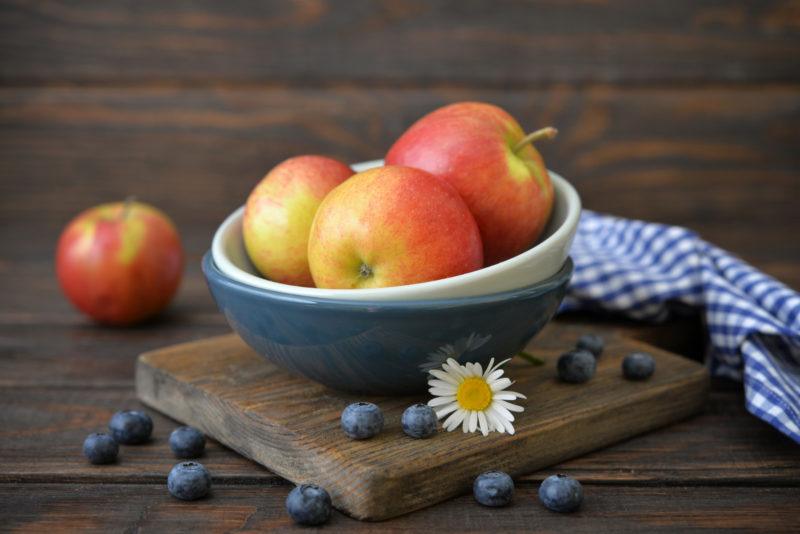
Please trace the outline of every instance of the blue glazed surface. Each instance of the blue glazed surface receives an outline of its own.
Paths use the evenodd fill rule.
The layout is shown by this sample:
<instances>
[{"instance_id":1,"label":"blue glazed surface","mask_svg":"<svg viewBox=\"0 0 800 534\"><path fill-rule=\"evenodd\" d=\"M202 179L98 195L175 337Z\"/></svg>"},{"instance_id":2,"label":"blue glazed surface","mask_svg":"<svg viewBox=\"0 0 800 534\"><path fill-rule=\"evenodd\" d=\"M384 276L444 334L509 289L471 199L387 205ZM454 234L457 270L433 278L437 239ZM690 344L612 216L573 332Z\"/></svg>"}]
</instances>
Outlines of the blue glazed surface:
<instances>
[{"instance_id":1,"label":"blue glazed surface","mask_svg":"<svg viewBox=\"0 0 800 534\"><path fill-rule=\"evenodd\" d=\"M427 369L439 367L449 356L461 362L478 362L485 364L492 357L501 359L517 353L554 315L565 293L573 268L569 258L561 270L551 278L528 287L497 294L456 299L380 302L308 298L256 288L237 282L220 273L208 252L203 259L202 265L211 293L231 326L249 346L274 363L335 389L356 393L387 395L401 395L424 391L427 385Z\"/></svg>"}]
</instances>

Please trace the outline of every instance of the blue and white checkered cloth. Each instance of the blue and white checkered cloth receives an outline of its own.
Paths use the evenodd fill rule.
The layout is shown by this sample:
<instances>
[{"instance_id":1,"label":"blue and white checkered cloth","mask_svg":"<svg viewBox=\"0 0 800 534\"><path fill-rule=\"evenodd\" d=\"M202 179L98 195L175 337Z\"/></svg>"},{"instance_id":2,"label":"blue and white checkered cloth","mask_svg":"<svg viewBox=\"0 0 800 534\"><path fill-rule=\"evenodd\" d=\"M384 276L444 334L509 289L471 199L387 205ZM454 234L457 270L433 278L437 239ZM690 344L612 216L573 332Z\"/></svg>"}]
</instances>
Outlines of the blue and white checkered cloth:
<instances>
[{"instance_id":1,"label":"blue and white checkered cloth","mask_svg":"<svg viewBox=\"0 0 800 534\"><path fill-rule=\"evenodd\" d=\"M747 409L800 444L800 295L728 253L699 238L695 233L683 228L618 218L584 211L571 252L575 269L570 288L560 311L602 309L636 319L660 321L669 317L672 302L702 309L710 339L709 364L712 375L729 377L744 382Z\"/></svg>"}]
</instances>

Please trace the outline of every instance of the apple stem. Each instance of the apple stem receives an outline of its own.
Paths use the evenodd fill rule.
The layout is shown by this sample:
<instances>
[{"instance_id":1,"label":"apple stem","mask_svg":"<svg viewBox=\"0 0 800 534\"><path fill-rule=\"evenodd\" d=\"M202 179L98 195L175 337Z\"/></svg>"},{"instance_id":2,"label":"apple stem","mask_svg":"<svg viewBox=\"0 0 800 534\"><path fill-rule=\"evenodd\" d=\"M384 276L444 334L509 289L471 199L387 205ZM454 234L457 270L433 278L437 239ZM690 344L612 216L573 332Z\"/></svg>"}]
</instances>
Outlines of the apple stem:
<instances>
[{"instance_id":1,"label":"apple stem","mask_svg":"<svg viewBox=\"0 0 800 534\"><path fill-rule=\"evenodd\" d=\"M559 131L556 128L548 126L528 134L519 141L512 149L515 153L525 146L542 139L551 139L555 138Z\"/></svg>"},{"instance_id":2,"label":"apple stem","mask_svg":"<svg viewBox=\"0 0 800 534\"><path fill-rule=\"evenodd\" d=\"M120 217L121 220L125 220L129 215L134 203L136 202L136 196L132 195L126 198L124 202Z\"/></svg>"}]
</instances>

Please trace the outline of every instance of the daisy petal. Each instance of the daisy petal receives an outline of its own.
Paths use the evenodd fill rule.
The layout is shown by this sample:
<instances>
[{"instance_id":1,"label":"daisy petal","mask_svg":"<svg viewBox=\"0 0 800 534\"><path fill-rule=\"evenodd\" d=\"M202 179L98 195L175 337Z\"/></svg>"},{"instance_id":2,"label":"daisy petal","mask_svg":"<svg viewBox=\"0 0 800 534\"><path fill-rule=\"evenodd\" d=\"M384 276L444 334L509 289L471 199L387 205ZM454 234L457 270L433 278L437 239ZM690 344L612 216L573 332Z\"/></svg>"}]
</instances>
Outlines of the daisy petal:
<instances>
[{"instance_id":1,"label":"daisy petal","mask_svg":"<svg viewBox=\"0 0 800 534\"><path fill-rule=\"evenodd\" d=\"M501 367L506 363L510 361L510 359L506 359L498 363L493 367L487 369L486 374L487 375L491 374L493 371L497 370Z\"/></svg>"},{"instance_id":2,"label":"daisy petal","mask_svg":"<svg viewBox=\"0 0 800 534\"><path fill-rule=\"evenodd\" d=\"M500 433L505 433L505 428L502 423L498 414L490 407L486 412L486 417L492 429L497 431Z\"/></svg>"},{"instance_id":3,"label":"daisy petal","mask_svg":"<svg viewBox=\"0 0 800 534\"><path fill-rule=\"evenodd\" d=\"M502 390L504 391L498 392L493 394L493 399L504 400L515 400L519 398L525 399L527 398L524 394L506 390Z\"/></svg>"},{"instance_id":4,"label":"daisy petal","mask_svg":"<svg viewBox=\"0 0 800 534\"><path fill-rule=\"evenodd\" d=\"M436 397L428 401L428 406L434 407L439 406L450 403L454 403L456 399L455 395L450 395L448 396L442 396Z\"/></svg>"},{"instance_id":5,"label":"daisy petal","mask_svg":"<svg viewBox=\"0 0 800 534\"><path fill-rule=\"evenodd\" d=\"M428 372L438 379L453 385L456 386L458 382L455 377L452 376L444 371L437 369L433 369Z\"/></svg>"},{"instance_id":6,"label":"daisy petal","mask_svg":"<svg viewBox=\"0 0 800 534\"><path fill-rule=\"evenodd\" d=\"M435 411L437 416L437 419L441 419L448 414L458 409L457 403L453 402L453 403L439 409Z\"/></svg>"},{"instance_id":7,"label":"daisy petal","mask_svg":"<svg viewBox=\"0 0 800 534\"><path fill-rule=\"evenodd\" d=\"M456 384L437 379L427 381L428 385L432 387L437 387L446 389L449 388L455 392L457 388Z\"/></svg>"},{"instance_id":8,"label":"daisy petal","mask_svg":"<svg viewBox=\"0 0 800 534\"><path fill-rule=\"evenodd\" d=\"M508 378L504 377L490 384L490 386L493 392L497 392L511 385L512 381Z\"/></svg>"},{"instance_id":9,"label":"daisy petal","mask_svg":"<svg viewBox=\"0 0 800 534\"><path fill-rule=\"evenodd\" d=\"M497 425L502 427L504 431L510 434L514 434L514 429L511 421L510 421L493 407L490 410L496 421Z\"/></svg>"},{"instance_id":10,"label":"daisy petal","mask_svg":"<svg viewBox=\"0 0 800 534\"><path fill-rule=\"evenodd\" d=\"M431 395L438 396L451 396L455 394L455 391L451 388L432 387L428 390Z\"/></svg>"},{"instance_id":11,"label":"daisy petal","mask_svg":"<svg viewBox=\"0 0 800 534\"><path fill-rule=\"evenodd\" d=\"M489 427L488 422L485 415L483 411L477 412L479 425L481 432L483 436L487 436L490 430Z\"/></svg>"},{"instance_id":12,"label":"daisy petal","mask_svg":"<svg viewBox=\"0 0 800 534\"><path fill-rule=\"evenodd\" d=\"M493 403L492 407L504 420L514 421L515 419L514 415L506 408L498 403Z\"/></svg>"},{"instance_id":13,"label":"daisy petal","mask_svg":"<svg viewBox=\"0 0 800 534\"><path fill-rule=\"evenodd\" d=\"M503 400L499 400L494 404L497 405L502 406L509 410L509 411L516 412L520 412L524 411L524 408L520 406L513 404Z\"/></svg>"},{"instance_id":14,"label":"daisy petal","mask_svg":"<svg viewBox=\"0 0 800 534\"><path fill-rule=\"evenodd\" d=\"M459 409L453 413L443 422L443 426L447 431L451 431L458 427L464 420L466 413L464 410Z\"/></svg>"},{"instance_id":15,"label":"daisy petal","mask_svg":"<svg viewBox=\"0 0 800 534\"><path fill-rule=\"evenodd\" d=\"M484 372L483 376L486 377L487 377L492 370L492 368L494 364L494 357L492 357L489 362L485 371Z\"/></svg>"},{"instance_id":16,"label":"daisy petal","mask_svg":"<svg viewBox=\"0 0 800 534\"><path fill-rule=\"evenodd\" d=\"M495 381L499 379L504 374L504 370L500 369L498 369L493 371L486 377L486 381L490 383Z\"/></svg>"},{"instance_id":17,"label":"daisy petal","mask_svg":"<svg viewBox=\"0 0 800 534\"><path fill-rule=\"evenodd\" d=\"M451 375L458 380L466 377L466 370L452 358L448 358L447 362L442 365L442 368Z\"/></svg>"},{"instance_id":18,"label":"daisy petal","mask_svg":"<svg viewBox=\"0 0 800 534\"><path fill-rule=\"evenodd\" d=\"M509 435L513 435L515 434L515 430L511 422L507 421L503 420L505 421L502 421L505 428Z\"/></svg>"},{"instance_id":19,"label":"daisy petal","mask_svg":"<svg viewBox=\"0 0 800 534\"><path fill-rule=\"evenodd\" d=\"M466 376L474 376L475 374L474 365L472 362L468 362L464 364L464 368L466 371Z\"/></svg>"},{"instance_id":20,"label":"daisy petal","mask_svg":"<svg viewBox=\"0 0 800 534\"><path fill-rule=\"evenodd\" d=\"M469 422L469 432L473 433L474 432L476 431L478 422L478 412L474 411L470 411Z\"/></svg>"},{"instance_id":21,"label":"daisy petal","mask_svg":"<svg viewBox=\"0 0 800 534\"><path fill-rule=\"evenodd\" d=\"M491 419L488 411L483 412L486 418L489 433L493 432L493 431L497 430L497 427Z\"/></svg>"}]
</instances>

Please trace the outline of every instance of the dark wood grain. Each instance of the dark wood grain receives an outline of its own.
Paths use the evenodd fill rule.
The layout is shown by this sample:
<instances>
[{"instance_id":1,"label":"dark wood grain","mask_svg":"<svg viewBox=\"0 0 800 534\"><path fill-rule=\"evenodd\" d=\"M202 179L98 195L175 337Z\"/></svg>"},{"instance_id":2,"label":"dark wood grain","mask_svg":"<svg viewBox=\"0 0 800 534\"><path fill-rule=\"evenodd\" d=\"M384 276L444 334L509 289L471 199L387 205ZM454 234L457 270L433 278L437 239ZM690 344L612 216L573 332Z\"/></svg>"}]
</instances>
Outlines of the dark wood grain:
<instances>
[{"instance_id":1,"label":"dark wood grain","mask_svg":"<svg viewBox=\"0 0 800 534\"><path fill-rule=\"evenodd\" d=\"M105 466L93 466L86 461L82 453L82 442L88 434L94 432L107 432L107 426L112 414L122 409L142 409L129 384L116 387L46 387L0 388L0 398L4 407L0 432L0 482L18 481L61 482L91 482L162 483L170 469L179 460L174 457L168 445L169 434L180 424L153 411L149 411L154 421L153 439L146 444L134 446L121 446L118 463ZM215 480L224 480L228 482L269 484L279 479L258 465L250 461L209 439L204 456L200 460L213 474ZM42 445L47 444L48 454L42 455Z\"/></svg>"},{"instance_id":2,"label":"dark wood grain","mask_svg":"<svg viewBox=\"0 0 800 534\"><path fill-rule=\"evenodd\" d=\"M795 519L798 488L750 488L704 487L638 488L584 485L585 500L580 510L573 514L556 514L543 508L536 497L537 485L523 483L517 486L513 505L503 509L481 507L469 496L463 496L437 506L381 523L359 522L335 512L325 531L390 532L450 531L455 532L571 532L582 533L611 532L718 532L732 530L769 533L798 532ZM101 485L48 484L0 484L0 515L4 520L4 527L19 532L66 531L97 532L120 531L215 532L283 530L294 528L284 509L284 500L290 489L288 485L259 487L247 486L215 485L210 498L191 503L178 501L168 495L165 486L116 484Z\"/></svg>"},{"instance_id":3,"label":"dark wood grain","mask_svg":"<svg viewBox=\"0 0 800 534\"><path fill-rule=\"evenodd\" d=\"M750 485L795 486L800 484L800 467L795 444L762 421L746 413L743 396L736 385L736 391L714 391L702 412L693 418L521 477L534 482L554 472L567 473L584 482L599 484L667 485ZM142 409L130 386L123 384L115 387L60 386L0 388L1 421L0 440L0 482L103 483L160 484L175 461L168 447L168 435L179 423L154 411L149 411L155 422L153 440L144 446L122 446L119 463L109 466L92 466L87 464L81 453L82 440L91 432L102 431L113 413L122 408ZM200 459L210 470L215 481L264 485L278 483L277 475L210 440L205 456ZM47 443L47 454L42 454L41 443Z\"/></svg>"},{"instance_id":4,"label":"dark wood grain","mask_svg":"<svg viewBox=\"0 0 800 534\"><path fill-rule=\"evenodd\" d=\"M565 87L527 91L344 89L316 90L0 89L0 231L4 255L27 261L50 254L62 226L85 206L134 194L170 212L189 242L189 251L197 257L205 251L215 226L245 199L250 189L271 166L290 155L307 152L329 154L352 162L381 156L399 134L419 116L446 102L470 99L492 101L507 107L530 129L550 122L562 129L560 139L541 147L548 164L577 186L586 207L619 215L687 226L795 287L800 287L800 242L793 237L800 220L795 201L800 185L800 100L797 85L764 88L662 89L591 87L576 90Z\"/></svg>"},{"instance_id":5,"label":"dark wood grain","mask_svg":"<svg viewBox=\"0 0 800 534\"><path fill-rule=\"evenodd\" d=\"M101 84L148 81L183 81L193 83L281 82L329 84L344 80L362 83L464 83L497 86L555 81L574 82L732 81L797 80L800 75L800 35L796 3L784 1L679 1L647 3L634 0L541 2L505 1L501 3L451 0L348 1L346 8L331 0L285 2L207 1L184 3L140 1L134 3L93 1L32 3L6 0L0 6L0 80L9 83L93 82Z\"/></svg>"}]
</instances>

